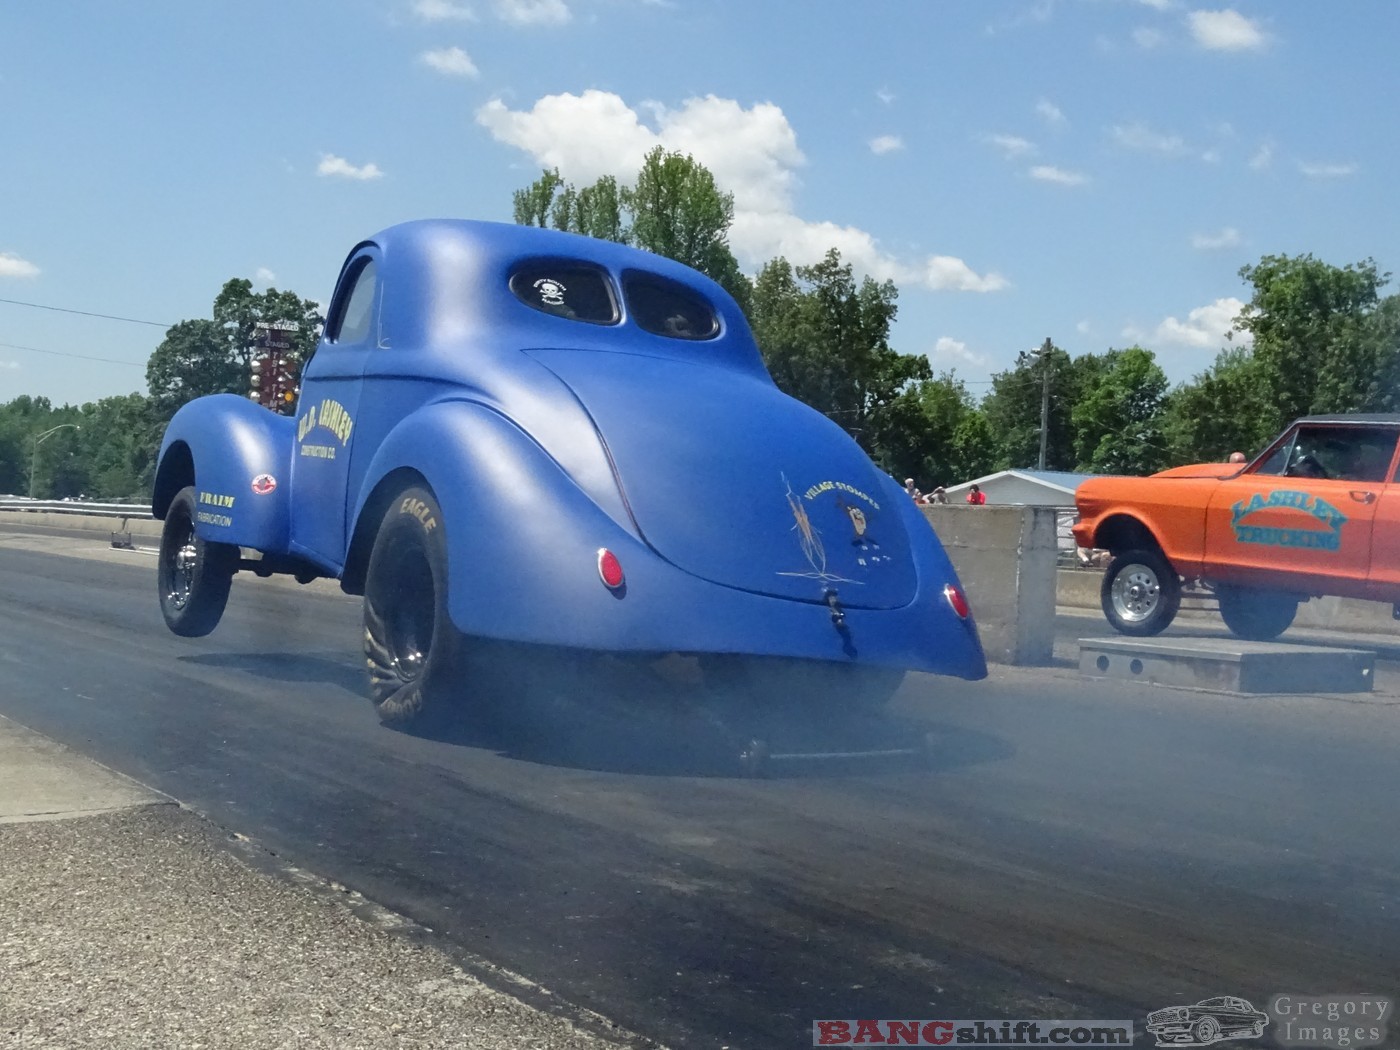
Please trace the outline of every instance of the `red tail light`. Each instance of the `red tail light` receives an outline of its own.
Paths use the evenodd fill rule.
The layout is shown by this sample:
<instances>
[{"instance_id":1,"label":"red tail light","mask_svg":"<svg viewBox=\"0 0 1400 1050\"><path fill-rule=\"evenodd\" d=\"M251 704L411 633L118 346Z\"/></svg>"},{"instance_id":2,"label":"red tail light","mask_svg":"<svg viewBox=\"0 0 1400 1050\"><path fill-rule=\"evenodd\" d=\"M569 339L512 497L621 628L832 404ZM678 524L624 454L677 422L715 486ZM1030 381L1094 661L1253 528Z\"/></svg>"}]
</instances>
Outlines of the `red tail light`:
<instances>
[{"instance_id":1,"label":"red tail light","mask_svg":"<svg viewBox=\"0 0 1400 1050\"><path fill-rule=\"evenodd\" d=\"M956 614L962 619L966 620L970 615L970 607L965 597L959 588L951 583L944 587L944 596Z\"/></svg>"},{"instance_id":2,"label":"red tail light","mask_svg":"<svg viewBox=\"0 0 1400 1050\"><path fill-rule=\"evenodd\" d=\"M619 560L612 552L606 549L599 549L598 554L597 565L601 580L610 590L619 590L625 581L623 570Z\"/></svg>"}]
</instances>

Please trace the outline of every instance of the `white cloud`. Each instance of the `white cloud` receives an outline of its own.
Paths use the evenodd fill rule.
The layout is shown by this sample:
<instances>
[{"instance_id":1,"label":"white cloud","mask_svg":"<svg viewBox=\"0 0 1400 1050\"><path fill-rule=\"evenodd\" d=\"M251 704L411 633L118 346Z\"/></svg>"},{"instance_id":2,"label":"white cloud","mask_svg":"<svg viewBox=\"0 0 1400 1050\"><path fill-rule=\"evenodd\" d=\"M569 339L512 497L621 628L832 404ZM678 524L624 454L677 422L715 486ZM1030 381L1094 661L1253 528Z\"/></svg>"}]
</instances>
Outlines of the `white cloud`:
<instances>
[{"instance_id":1,"label":"white cloud","mask_svg":"<svg viewBox=\"0 0 1400 1050\"><path fill-rule=\"evenodd\" d=\"M317 169L317 175L344 178L355 180L371 180L381 178L384 173L373 163L357 167L345 159L332 154L323 154Z\"/></svg>"},{"instance_id":2,"label":"white cloud","mask_svg":"<svg viewBox=\"0 0 1400 1050\"><path fill-rule=\"evenodd\" d=\"M1189 148L1181 136L1160 133L1139 122L1127 125L1115 125L1110 130L1111 136L1115 142L1126 148L1144 152L1153 152L1168 156L1179 156L1189 152Z\"/></svg>"},{"instance_id":3,"label":"white cloud","mask_svg":"<svg viewBox=\"0 0 1400 1050\"><path fill-rule=\"evenodd\" d=\"M418 17L425 21L461 21L468 22L477 20L475 14L469 6L447 0L416 0L413 8Z\"/></svg>"},{"instance_id":4,"label":"white cloud","mask_svg":"<svg viewBox=\"0 0 1400 1050\"><path fill-rule=\"evenodd\" d=\"M1341 178L1353 175L1358 169L1354 163L1313 163L1299 162L1298 169L1305 177L1319 179Z\"/></svg>"},{"instance_id":5,"label":"white cloud","mask_svg":"<svg viewBox=\"0 0 1400 1050\"><path fill-rule=\"evenodd\" d=\"M1088 177L1083 174L1048 165L1040 165L1031 168L1029 172L1030 177L1037 180L1065 186L1079 186L1088 183Z\"/></svg>"},{"instance_id":6,"label":"white cloud","mask_svg":"<svg viewBox=\"0 0 1400 1050\"><path fill-rule=\"evenodd\" d=\"M30 278L35 277L41 272L39 267L25 259L15 254L7 252L0 252L0 277Z\"/></svg>"},{"instance_id":7,"label":"white cloud","mask_svg":"<svg viewBox=\"0 0 1400 1050\"><path fill-rule=\"evenodd\" d=\"M1274 152L1272 144L1264 143L1258 149L1248 162L1251 169L1258 170L1268 169L1272 163Z\"/></svg>"},{"instance_id":8,"label":"white cloud","mask_svg":"<svg viewBox=\"0 0 1400 1050\"><path fill-rule=\"evenodd\" d=\"M1037 0L1033 4L1024 7L1012 14L1003 16L986 27L986 32L990 35L1019 29L1029 25L1042 24L1047 22L1052 18L1054 7L1054 0Z\"/></svg>"},{"instance_id":9,"label":"white cloud","mask_svg":"<svg viewBox=\"0 0 1400 1050\"><path fill-rule=\"evenodd\" d=\"M0 361L0 369L9 370L18 370L22 367L17 361L11 360Z\"/></svg>"},{"instance_id":10,"label":"white cloud","mask_svg":"<svg viewBox=\"0 0 1400 1050\"><path fill-rule=\"evenodd\" d=\"M995 292L1009 287L1009 282L999 274L991 273L980 275L971 269L962 259L949 256L930 256L923 267L925 285L933 289L978 292ZM917 276L917 270L909 270L910 276Z\"/></svg>"},{"instance_id":11,"label":"white cloud","mask_svg":"<svg viewBox=\"0 0 1400 1050\"><path fill-rule=\"evenodd\" d=\"M563 0L496 0L496 10L502 20L517 26L560 25L568 23L572 17L570 10Z\"/></svg>"},{"instance_id":12,"label":"white cloud","mask_svg":"<svg viewBox=\"0 0 1400 1050\"><path fill-rule=\"evenodd\" d=\"M1174 0L1139 0L1140 3L1157 11L1166 11L1171 9L1174 5Z\"/></svg>"},{"instance_id":13,"label":"white cloud","mask_svg":"<svg viewBox=\"0 0 1400 1050\"><path fill-rule=\"evenodd\" d=\"M1241 235L1236 228L1227 226L1217 233L1211 234L1194 233L1191 239L1192 247L1201 250L1220 250L1239 246L1242 242Z\"/></svg>"},{"instance_id":14,"label":"white cloud","mask_svg":"<svg viewBox=\"0 0 1400 1050\"><path fill-rule=\"evenodd\" d=\"M1202 47L1209 50L1234 51L1263 49L1267 43L1267 38L1257 23L1230 8L1218 11L1198 10L1188 14L1188 24L1195 41Z\"/></svg>"},{"instance_id":15,"label":"white cloud","mask_svg":"<svg viewBox=\"0 0 1400 1050\"><path fill-rule=\"evenodd\" d=\"M1033 143L1021 137L1004 134L991 134L984 136L983 140L1001 150L1008 160L1035 153L1036 149Z\"/></svg>"},{"instance_id":16,"label":"white cloud","mask_svg":"<svg viewBox=\"0 0 1400 1050\"><path fill-rule=\"evenodd\" d=\"M899 136L891 135L883 135L872 139L869 143L870 150L877 155L882 155L904 149L904 142Z\"/></svg>"},{"instance_id":17,"label":"white cloud","mask_svg":"<svg viewBox=\"0 0 1400 1050\"><path fill-rule=\"evenodd\" d=\"M969 350L965 342L946 336L938 337L930 356L932 364L953 367L960 365L970 366L979 371L989 370L993 364L989 357Z\"/></svg>"},{"instance_id":18,"label":"white cloud","mask_svg":"<svg viewBox=\"0 0 1400 1050\"><path fill-rule=\"evenodd\" d=\"M1089 335L1092 331L1092 325L1090 321L1086 319L1078 322L1075 327L1077 333L1081 335Z\"/></svg>"},{"instance_id":19,"label":"white cloud","mask_svg":"<svg viewBox=\"0 0 1400 1050\"><path fill-rule=\"evenodd\" d=\"M430 68L445 75L476 79L480 74L478 68L464 50L456 46L448 48L426 51L419 56L419 60Z\"/></svg>"},{"instance_id":20,"label":"white cloud","mask_svg":"<svg viewBox=\"0 0 1400 1050\"><path fill-rule=\"evenodd\" d=\"M644 103L651 125L615 94L592 89L581 93L543 96L528 110L512 111L498 98L477 109L476 119L495 139L524 151L542 168L558 168L567 180L586 185L607 174L630 183L647 151L656 146L692 155L711 171L720 187L734 196L734 221L728 237L732 248L743 264L759 265L780 254L798 265L819 261L833 246L859 272L904 283L915 282L934 290L995 291L1009 286L1005 278L995 273L979 274L959 258L935 254L921 260L900 260L886 253L867 231L826 221L807 221L795 214L793 198L797 170L806 162L783 110L771 103L757 103L747 110L734 100L710 96L689 99L674 110L658 102Z\"/></svg>"},{"instance_id":21,"label":"white cloud","mask_svg":"<svg viewBox=\"0 0 1400 1050\"><path fill-rule=\"evenodd\" d=\"M879 101L886 105L890 105L896 100L897 96L891 91L887 89L882 89L876 92L876 96Z\"/></svg>"},{"instance_id":22,"label":"white cloud","mask_svg":"<svg viewBox=\"0 0 1400 1050\"><path fill-rule=\"evenodd\" d=\"M1247 346L1252 339L1249 332L1234 332L1234 321L1246 304L1234 297L1226 297L1190 311L1185 322L1169 316L1158 325L1154 333L1155 342L1218 350L1230 341L1226 333L1233 333L1233 342Z\"/></svg>"},{"instance_id":23,"label":"white cloud","mask_svg":"<svg viewBox=\"0 0 1400 1050\"><path fill-rule=\"evenodd\" d=\"M1153 49L1164 43L1166 39L1165 33L1157 29L1148 27L1140 27L1133 30L1132 35L1133 40L1142 49Z\"/></svg>"},{"instance_id":24,"label":"white cloud","mask_svg":"<svg viewBox=\"0 0 1400 1050\"><path fill-rule=\"evenodd\" d=\"M254 282L259 285L272 286L276 280L276 274L267 267L258 267L254 275Z\"/></svg>"},{"instance_id":25,"label":"white cloud","mask_svg":"<svg viewBox=\"0 0 1400 1050\"><path fill-rule=\"evenodd\" d=\"M1036 103L1035 112L1051 125L1059 125L1067 122L1067 118L1059 107L1047 99L1041 99Z\"/></svg>"}]
</instances>

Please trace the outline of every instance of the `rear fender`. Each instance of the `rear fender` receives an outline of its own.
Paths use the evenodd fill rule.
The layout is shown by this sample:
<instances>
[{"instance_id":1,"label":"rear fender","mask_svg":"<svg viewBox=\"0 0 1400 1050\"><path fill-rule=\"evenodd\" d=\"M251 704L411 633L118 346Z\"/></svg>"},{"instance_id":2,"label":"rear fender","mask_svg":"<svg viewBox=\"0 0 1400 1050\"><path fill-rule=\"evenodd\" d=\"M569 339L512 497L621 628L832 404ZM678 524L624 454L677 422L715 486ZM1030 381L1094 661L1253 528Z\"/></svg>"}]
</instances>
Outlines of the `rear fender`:
<instances>
[{"instance_id":1,"label":"rear fender","mask_svg":"<svg viewBox=\"0 0 1400 1050\"><path fill-rule=\"evenodd\" d=\"M176 493L190 484L196 488L196 531L204 540L245 546L269 554L286 554L289 534L290 467L295 421L235 395L223 394L199 398L181 407L168 425L160 451L154 489L153 515L163 520Z\"/></svg>"},{"instance_id":2,"label":"rear fender","mask_svg":"<svg viewBox=\"0 0 1400 1050\"><path fill-rule=\"evenodd\" d=\"M373 457L356 503L343 587L355 593L382 517L394 506L393 494L412 484L426 483L442 508L449 560L449 596L453 622L465 633L542 642L597 643L589 631L559 630L560 610L584 622L591 604L605 608L616 601L599 582L597 550L605 545L633 563L655 555L589 498L537 443L501 414L474 401L440 401L416 412L393 428ZM405 506L402 512L417 513L419 508Z\"/></svg>"},{"instance_id":3,"label":"rear fender","mask_svg":"<svg viewBox=\"0 0 1400 1050\"><path fill-rule=\"evenodd\" d=\"M891 611L846 609L847 634L837 631L828 605L757 594L712 583L678 569L597 505L535 441L495 410L473 402L451 401L434 404L401 421L377 452L355 507L357 547L352 551L343 586L355 587L353 566L363 560L384 513L427 513L410 501L385 497L396 482L428 485L440 505L448 553L448 610L455 626L468 635L609 651L731 653L792 657L917 669L976 679L985 676L985 663L974 622L957 617L943 591L957 577L933 530L894 482L880 497L899 507L910 537L919 587L911 605ZM598 555L603 547L617 555L626 575L624 586L612 591L600 579Z\"/></svg>"}]
</instances>

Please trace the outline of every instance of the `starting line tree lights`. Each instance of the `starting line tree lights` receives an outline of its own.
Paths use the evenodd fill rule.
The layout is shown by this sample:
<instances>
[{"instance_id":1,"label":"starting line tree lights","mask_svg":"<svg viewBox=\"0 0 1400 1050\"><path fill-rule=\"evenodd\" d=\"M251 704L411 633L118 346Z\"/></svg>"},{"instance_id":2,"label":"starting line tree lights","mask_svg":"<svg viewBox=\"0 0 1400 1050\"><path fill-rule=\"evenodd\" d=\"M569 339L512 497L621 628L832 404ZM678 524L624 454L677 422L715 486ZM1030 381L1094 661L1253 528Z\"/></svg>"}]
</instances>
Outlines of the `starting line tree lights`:
<instances>
[{"instance_id":1,"label":"starting line tree lights","mask_svg":"<svg viewBox=\"0 0 1400 1050\"><path fill-rule=\"evenodd\" d=\"M301 328L296 322L257 322L255 344L258 352L251 362L250 386L248 397L263 406L277 412L287 414L292 413L299 390L298 381L299 368L291 355L293 348L293 337Z\"/></svg>"}]
</instances>

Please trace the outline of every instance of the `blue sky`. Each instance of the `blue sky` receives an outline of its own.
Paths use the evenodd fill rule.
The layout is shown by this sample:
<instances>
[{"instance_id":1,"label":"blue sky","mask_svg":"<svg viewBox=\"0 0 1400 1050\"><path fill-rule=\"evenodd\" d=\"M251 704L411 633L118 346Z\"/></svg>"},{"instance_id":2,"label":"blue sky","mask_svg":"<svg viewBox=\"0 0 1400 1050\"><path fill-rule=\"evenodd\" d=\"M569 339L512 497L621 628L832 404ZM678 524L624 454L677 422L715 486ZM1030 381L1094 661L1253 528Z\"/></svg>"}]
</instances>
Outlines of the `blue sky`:
<instances>
[{"instance_id":1,"label":"blue sky","mask_svg":"<svg viewBox=\"0 0 1400 1050\"><path fill-rule=\"evenodd\" d=\"M1388 2L1195 4L1178 0L874 0L850 4L709 0L190 0L182 3L12 0L0 12L0 299L168 324L206 315L222 283L237 276L325 301L344 255L356 241L393 222L436 215L510 220L511 194L551 165L580 185L608 172L628 180L653 144L694 153L736 198L732 246L749 273L777 254L808 263L835 245L861 271L894 280L901 290L894 345L957 372L979 394L990 375L1048 336L1074 354L1136 343L1153 349L1173 382L1209 366L1247 290L1236 271L1267 253L1310 253L1339 266L1372 256L1383 271L1400 264L1394 191L1400 5ZM24 392L75 403L144 388L144 364L164 329L0 302L0 402Z\"/></svg>"}]
</instances>

